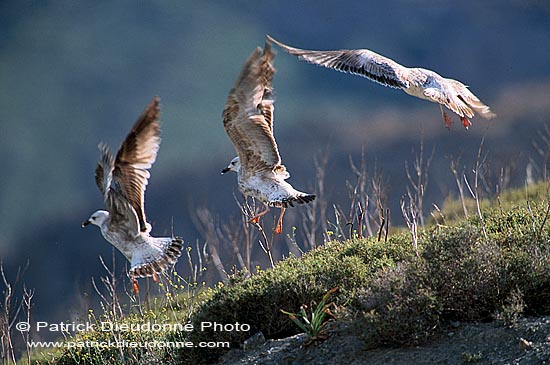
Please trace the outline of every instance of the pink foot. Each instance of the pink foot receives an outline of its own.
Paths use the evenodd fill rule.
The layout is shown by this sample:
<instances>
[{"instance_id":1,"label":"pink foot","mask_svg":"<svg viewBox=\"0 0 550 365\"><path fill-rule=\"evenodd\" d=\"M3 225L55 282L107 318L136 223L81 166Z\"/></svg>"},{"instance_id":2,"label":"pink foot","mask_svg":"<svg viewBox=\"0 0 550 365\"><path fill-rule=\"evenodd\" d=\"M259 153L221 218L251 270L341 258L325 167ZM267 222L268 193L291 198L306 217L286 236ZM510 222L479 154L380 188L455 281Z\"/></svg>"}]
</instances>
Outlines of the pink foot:
<instances>
[{"instance_id":1,"label":"pink foot","mask_svg":"<svg viewBox=\"0 0 550 365\"><path fill-rule=\"evenodd\" d=\"M133 290L136 295L139 294L139 287L137 279L133 278L132 277L132 282Z\"/></svg>"},{"instance_id":2,"label":"pink foot","mask_svg":"<svg viewBox=\"0 0 550 365\"><path fill-rule=\"evenodd\" d=\"M464 117L459 118L461 119L462 123L466 130L468 130L469 126L471 126L471 122L466 118Z\"/></svg>"}]
</instances>

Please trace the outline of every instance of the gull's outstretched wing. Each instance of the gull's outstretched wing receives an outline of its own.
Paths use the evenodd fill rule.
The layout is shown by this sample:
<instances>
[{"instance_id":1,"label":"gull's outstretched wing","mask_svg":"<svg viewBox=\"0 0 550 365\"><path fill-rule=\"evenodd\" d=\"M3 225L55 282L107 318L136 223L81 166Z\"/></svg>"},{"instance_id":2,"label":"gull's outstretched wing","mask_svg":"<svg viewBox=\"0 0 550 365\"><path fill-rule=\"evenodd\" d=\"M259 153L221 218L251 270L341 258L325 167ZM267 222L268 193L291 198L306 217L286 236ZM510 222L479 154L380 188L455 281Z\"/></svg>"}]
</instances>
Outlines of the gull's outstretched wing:
<instances>
[{"instance_id":1,"label":"gull's outstretched wing","mask_svg":"<svg viewBox=\"0 0 550 365\"><path fill-rule=\"evenodd\" d=\"M113 182L113 172L115 160L106 144L101 143L98 147L100 150L100 158L96 168L95 174L96 184L101 192L108 210L110 219L109 222L112 231L117 231L126 234L128 239L131 240L139 234L140 230L138 218L136 213L121 190L120 186Z\"/></svg>"},{"instance_id":2,"label":"gull's outstretched wing","mask_svg":"<svg viewBox=\"0 0 550 365\"><path fill-rule=\"evenodd\" d=\"M229 94L223 113L223 121L224 127L241 161L241 172L245 175L254 175L262 172L275 171L284 171L273 132L273 115L274 105L273 90L271 82L275 69L272 64L274 54L270 44L266 43L264 50L259 47L253 51L249 57Z\"/></svg>"},{"instance_id":3,"label":"gull's outstretched wing","mask_svg":"<svg viewBox=\"0 0 550 365\"><path fill-rule=\"evenodd\" d=\"M105 201L107 201L107 194L110 190L112 179L112 173L114 166L114 159L108 147L104 143L100 143L98 147L100 151L100 158L95 171L95 177L96 183Z\"/></svg>"},{"instance_id":4,"label":"gull's outstretched wing","mask_svg":"<svg viewBox=\"0 0 550 365\"><path fill-rule=\"evenodd\" d=\"M386 86L397 88L409 88L409 82L405 76L407 68L388 58L366 49L350 50L317 51L305 50L288 46L267 35L268 41L273 42L287 52L307 62L339 71L353 74L361 76Z\"/></svg>"},{"instance_id":5,"label":"gull's outstretched wing","mask_svg":"<svg viewBox=\"0 0 550 365\"><path fill-rule=\"evenodd\" d=\"M159 98L155 97L139 118L122 144L116 156L112 170L112 177L111 188L107 194L110 195L111 206L109 208L116 208L120 213L125 212L131 208L136 216L139 224L139 231L146 232L150 230L150 226L147 222L144 207L144 197L146 188L150 175L149 170L155 161L160 144L160 132L159 117L160 113ZM96 177L103 175L96 173Z\"/></svg>"},{"instance_id":6,"label":"gull's outstretched wing","mask_svg":"<svg viewBox=\"0 0 550 365\"><path fill-rule=\"evenodd\" d=\"M431 85L426 85L423 91L425 97L434 102L444 105L461 117L473 118L476 112L485 119L493 119L496 115L491 110L489 106L486 105L469 90L468 87L459 81L443 77L437 75L436 81ZM424 72L434 72L424 70Z\"/></svg>"}]
</instances>

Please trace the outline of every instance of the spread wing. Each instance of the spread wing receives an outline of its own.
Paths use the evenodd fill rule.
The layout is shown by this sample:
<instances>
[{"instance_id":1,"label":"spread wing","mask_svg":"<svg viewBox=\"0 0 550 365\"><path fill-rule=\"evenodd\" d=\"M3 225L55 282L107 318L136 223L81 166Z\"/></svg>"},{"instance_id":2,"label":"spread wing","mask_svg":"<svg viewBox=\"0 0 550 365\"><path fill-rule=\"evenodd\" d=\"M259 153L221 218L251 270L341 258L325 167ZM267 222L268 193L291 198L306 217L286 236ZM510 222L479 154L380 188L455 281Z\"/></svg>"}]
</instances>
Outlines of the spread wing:
<instances>
[{"instance_id":1,"label":"spread wing","mask_svg":"<svg viewBox=\"0 0 550 365\"><path fill-rule=\"evenodd\" d=\"M304 50L288 46L267 35L267 40L276 44L288 53L296 56L300 59L324 67L361 76L386 86L403 89L408 94L442 104L460 116L473 117L474 111L480 114L483 118L489 119L496 117L494 113L472 93L468 90L466 86L458 81L444 78L433 71L420 68L408 68L388 58L367 49L350 50L318 51Z\"/></svg>"},{"instance_id":2,"label":"spread wing","mask_svg":"<svg viewBox=\"0 0 550 365\"><path fill-rule=\"evenodd\" d=\"M155 161L160 144L160 130L159 117L160 113L159 98L155 97L139 118L122 144L118 152L114 161L114 167L112 171L112 188L108 194L113 194L113 200L120 199L124 199L133 210L137 218L139 225L139 230L143 232L150 230L150 226L147 222L144 207L144 197L146 188L150 174L148 170Z\"/></svg>"},{"instance_id":3,"label":"spread wing","mask_svg":"<svg viewBox=\"0 0 550 365\"><path fill-rule=\"evenodd\" d=\"M114 159L108 147L104 144L100 143L98 147L100 151L100 159L96 167L95 174L96 185L97 185L105 201L107 201L107 194L110 188L112 180L112 171L114 167Z\"/></svg>"},{"instance_id":4,"label":"spread wing","mask_svg":"<svg viewBox=\"0 0 550 365\"><path fill-rule=\"evenodd\" d=\"M470 118L474 116L474 111L482 117L486 119L491 119L497 116L491 111L490 107L486 105L468 89L468 87L459 81L451 79L443 79L446 85L443 87L446 98L443 100L437 96L434 98L428 89L424 91L427 96L444 105L460 116L465 116Z\"/></svg>"},{"instance_id":5,"label":"spread wing","mask_svg":"<svg viewBox=\"0 0 550 365\"><path fill-rule=\"evenodd\" d=\"M245 175L252 175L259 172L276 171L285 168L281 165L281 160L273 133L273 117L274 103L273 90L271 82L275 69L272 64L274 54L270 44L266 43L264 50L259 47L253 51L249 57L229 94L223 113L223 121L224 127L241 161L241 172Z\"/></svg>"},{"instance_id":6,"label":"spread wing","mask_svg":"<svg viewBox=\"0 0 550 365\"><path fill-rule=\"evenodd\" d=\"M118 184L113 183L113 172L115 160L106 144L101 143L99 146L100 152L100 158L96 168L95 174L96 184L101 192L110 215L110 224L116 226L119 231L126 232L131 239L140 233L138 219L136 213L125 197Z\"/></svg>"},{"instance_id":7,"label":"spread wing","mask_svg":"<svg viewBox=\"0 0 550 365\"><path fill-rule=\"evenodd\" d=\"M267 35L267 40L276 44L288 53L296 56L300 59L308 62L314 64L339 71L353 74L361 76L386 86L397 88L409 88L409 82L406 77L408 69L392 60L366 49L352 50L318 51L304 50L288 46Z\"/></svg>"}]
</instances>

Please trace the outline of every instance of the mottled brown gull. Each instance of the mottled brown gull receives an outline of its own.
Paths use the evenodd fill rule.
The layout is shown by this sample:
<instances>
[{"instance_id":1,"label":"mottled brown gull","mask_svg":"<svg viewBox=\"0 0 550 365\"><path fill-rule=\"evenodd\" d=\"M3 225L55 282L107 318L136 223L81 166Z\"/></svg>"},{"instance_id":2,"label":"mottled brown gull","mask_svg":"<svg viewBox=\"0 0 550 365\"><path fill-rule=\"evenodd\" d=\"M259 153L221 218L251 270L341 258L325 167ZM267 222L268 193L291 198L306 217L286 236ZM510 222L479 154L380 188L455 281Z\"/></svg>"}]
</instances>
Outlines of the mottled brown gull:
<instances>
[{"instance_id":1,"label":"mottled brown gull","mask_svg":"<svg viewBox=\"0 0 550 365\"><path fill-rule=\"evenodd\" d=\"M293 188L286 180L290 175L282 163L273 133L274 102L272 80L275 69L272 63L274 54L270 44L266 43L264 50L259 47L255 49L249 57L229 94L223 113L223 123L226 131L238 155L230 163L222 172L236 171L239 190L246 196L251 196L266 204L266 209L251 219L255 223L268 212L270 206L280 208L281 212L274 233L279 234L282 230L282 220L286 208L295 204L309 203L315 199L315 195L302 192Z\"/></svg>"},{"instance_id":2,"label":"mottled brown gull","mask_svg":"<svg viewBox=\"0 0 550 365\"><path fill-rule=\"evenodd\" d=\"M159 98L155 97L139 118L122 144L115 159L106 145L100 144L100 159L97 165L95 177L97 185L102 194L108 210L99 210L93 213L88 220L83 223L83 227L92 224L99 227L104 238L121 252L130 262L130 275L135 293L139 291L136 277L153 277L154 282L158 280L158 274L173 266L181 254L183 240L175 237L154 237L150 236L151 226L147 221L144 208L144 199L146 187L150 176L149 170L155 161L160 144L159 105Z\"/></svg>"}]
</instances>

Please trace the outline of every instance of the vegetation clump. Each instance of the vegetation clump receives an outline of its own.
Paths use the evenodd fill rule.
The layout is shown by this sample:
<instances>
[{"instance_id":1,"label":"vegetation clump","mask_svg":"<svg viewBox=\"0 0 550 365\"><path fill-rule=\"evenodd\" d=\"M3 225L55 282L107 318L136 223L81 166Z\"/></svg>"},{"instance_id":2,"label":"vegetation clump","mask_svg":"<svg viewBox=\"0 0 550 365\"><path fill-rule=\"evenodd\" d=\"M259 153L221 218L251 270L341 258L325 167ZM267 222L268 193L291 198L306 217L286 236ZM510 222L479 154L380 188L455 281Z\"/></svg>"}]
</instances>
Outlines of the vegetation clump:
<instances>
[{"instance_id":1,"label":"vegetation clump","mask_svg":"<svg viewBox=\"0 0 550 365\"><path fill-rule=\"evenodd\" d=\"M234 349L259 331L267 338L282 338L302 331L282 310L297 314L304 304L319 303L330 289L339 288L331 296L333 320L351 323L349 329L358 333L368 347L413 345L423 343L452 323L501 319L508 324L523 315L550 314L550 241L548 184L539 184L526 195L517 192L503 193L498 201L484 202L481 213L447 224L434 224L418 230L417 247L413 246L410 232L403 231L389 236L388 241L358 237L344 241L329 242L299 257L290 257L278 263L275 268L261 271L247 279L242 275L210 291L209 297L190 314L190 322L198 329L203 322L226 324L246 324L243 331L221 331L212 329L163 333L166 340L188 341L195 344L206 341L226 341ZM207 348L193 347L156 353L157 360L166 363L206 364L214 362L228 349L223 347ZM95 349L96 353L68 352L48 362L54 364L101 363L88 360L95 357L110 363L136 363L148 355L147 351L133 356L137 361L130 362L111 349ZM474 354L465 361L473 361L478 355ZM100 333L88 333L91 338Z\"/></svg>"}]
</instances>

